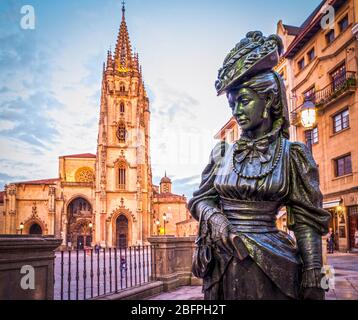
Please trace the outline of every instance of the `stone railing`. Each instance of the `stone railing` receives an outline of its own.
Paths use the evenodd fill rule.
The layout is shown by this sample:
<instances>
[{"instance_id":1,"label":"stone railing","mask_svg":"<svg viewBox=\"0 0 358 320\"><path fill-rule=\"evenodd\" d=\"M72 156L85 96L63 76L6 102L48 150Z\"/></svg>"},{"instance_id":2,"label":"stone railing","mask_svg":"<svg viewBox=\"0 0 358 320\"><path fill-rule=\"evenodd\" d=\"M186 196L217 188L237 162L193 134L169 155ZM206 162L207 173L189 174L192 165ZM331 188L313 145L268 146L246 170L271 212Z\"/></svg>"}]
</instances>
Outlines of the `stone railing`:
<instances>
[{"instance_id":1,"label":"stone railing","mask_svg":"<svg viewBox=\"0 0 358 320\"><path fill-rule=\"evenodd\" d=\"M63 241L50 236L20 235L0 235L0 300L52 300L54 296L54 260L55 256L54 251Z\"/></svg>"},{"instance_id":2,"label":"stone railing","mask_svg":"<svg viewBox=\"0 0 358 320\"><path fill-rule=\"evenodd\" d=\"M170 291L175 289L180 286L191 285L201 285L201 280L194 277L191 272L192 262L192 258L195 246L195 237L154 236L148 239L151 245L155 246L156 268L156 280L163 282L163 291Z\"/></svg>"}]
</instances>

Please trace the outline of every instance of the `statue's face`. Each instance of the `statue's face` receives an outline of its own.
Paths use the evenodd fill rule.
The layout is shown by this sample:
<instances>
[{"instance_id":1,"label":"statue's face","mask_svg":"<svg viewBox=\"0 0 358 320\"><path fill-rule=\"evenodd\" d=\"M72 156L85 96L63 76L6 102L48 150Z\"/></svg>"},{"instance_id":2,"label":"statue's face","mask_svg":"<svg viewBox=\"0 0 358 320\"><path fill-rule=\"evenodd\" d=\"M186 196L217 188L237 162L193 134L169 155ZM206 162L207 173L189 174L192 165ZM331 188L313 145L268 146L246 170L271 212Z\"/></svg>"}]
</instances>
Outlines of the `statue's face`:
<instances>
[{"instance_id":1,"label":"statue's face","mask_svg":"<svg viewBox=\"0 0 358 320\"><path fill-rule=\"evenodd\" d=\"M238 90L233 90L228 92L227 96L230 106L232 110L232 114L243 131L254 131L261 126L264 120L262 116L266 105L265 100L261 98L255 91L249 88L241 88Z\"/></svg>"}]
</instances>

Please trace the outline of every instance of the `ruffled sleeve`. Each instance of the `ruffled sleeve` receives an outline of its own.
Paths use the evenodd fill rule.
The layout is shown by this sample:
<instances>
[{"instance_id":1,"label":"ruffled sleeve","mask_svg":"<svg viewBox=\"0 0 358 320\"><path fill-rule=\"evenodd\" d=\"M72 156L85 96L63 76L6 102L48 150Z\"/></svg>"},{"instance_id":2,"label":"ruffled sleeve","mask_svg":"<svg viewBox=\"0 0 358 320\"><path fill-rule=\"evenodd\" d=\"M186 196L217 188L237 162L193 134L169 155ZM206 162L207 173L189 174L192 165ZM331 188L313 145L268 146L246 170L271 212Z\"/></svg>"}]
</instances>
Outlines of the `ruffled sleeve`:
<instances>
[{"instance_id":1,"label":"ruffled sleeve","mask_svg":"<svg viewBox=\"0 0 358 320\"><path fill-rule=\"evenodd\" d=\"M320 287L320 272L322 265L322 243L321 236L328 233L329 223L331 217L329 212L322 209L322 194L319 187L319 176L317 166L309 150L305 144L297 142L293 142L290 148L290 173L289 194L286 205L288 216L288 225L289 229L294 231L300 253L303 263L302 287Z\"/></svg>"},{"instance_id":2,"label":"ruffled sleeve","mask_svg":"<svg viewBox=\"0 0 358 320\"><path fill-rule=\"evenodd\" d=\"M209 162L202 173L200 186L198 190L193 193L193 198L189 200L188 207L190 212L193 217L197 220L204 217L206 218L216 212L220 212L219 203L219 196L214 186L214 181L223 158L228 147L228 144L222 141L215 146L210 155Z\"/></svg>"}]
</instances>

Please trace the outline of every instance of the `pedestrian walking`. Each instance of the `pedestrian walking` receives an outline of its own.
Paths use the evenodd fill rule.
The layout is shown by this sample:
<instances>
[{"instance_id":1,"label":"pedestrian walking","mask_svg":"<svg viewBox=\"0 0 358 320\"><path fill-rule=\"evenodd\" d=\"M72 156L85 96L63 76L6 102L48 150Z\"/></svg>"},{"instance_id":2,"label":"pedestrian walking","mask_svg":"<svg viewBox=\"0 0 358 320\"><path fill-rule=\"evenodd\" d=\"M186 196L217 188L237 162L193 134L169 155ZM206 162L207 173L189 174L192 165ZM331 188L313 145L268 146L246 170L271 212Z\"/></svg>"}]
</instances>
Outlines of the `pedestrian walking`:
<instances>
[{"instance_id":1,"label":"pedestrian walking","mask_svg":"<svg viewBox=\"0 0 358 320\"><path fill-rule=\"evenodd\" d=\"M328 236L327 241L327 246L328 252L329 254L333 254L334 252L334 246L335 238L333 230L332 232L332 227L331 229L330 227Z\"/></svg>"},{"instance_id":2,"label":"pedestrian walking","mask_svg":"<svg viewBox=\"0 0 358 320\"><path fill-rule=\"evenodd\" d=\"M121 259L121 265L120 263L121 271L121 276L122 278L126 276L127 269L127 265L126 260L123 256Z\"/></svg>"}]
</instances>

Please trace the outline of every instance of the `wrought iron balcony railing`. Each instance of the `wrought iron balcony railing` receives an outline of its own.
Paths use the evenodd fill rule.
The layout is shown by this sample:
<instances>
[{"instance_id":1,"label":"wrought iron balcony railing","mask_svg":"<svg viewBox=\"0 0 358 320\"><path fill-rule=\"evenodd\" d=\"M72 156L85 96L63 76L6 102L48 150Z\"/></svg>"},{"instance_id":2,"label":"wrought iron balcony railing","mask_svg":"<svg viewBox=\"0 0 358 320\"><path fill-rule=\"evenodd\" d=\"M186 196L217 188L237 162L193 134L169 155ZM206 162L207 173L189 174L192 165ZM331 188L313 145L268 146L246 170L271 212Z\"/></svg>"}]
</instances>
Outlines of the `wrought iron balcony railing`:
<instances>
[{"instance_id":1,"label":"wrought iron balcony railing","mask_svg":"<svg viewBox=\"0 0 358 320\"><path fill-rule=\"evenodd\" d=\"M324 108L327 104L341 96L345 93L350 91L353 92L356 88L357 84L356 77L356 72L343 72L343 73L325 87L322 89L310 95L309 100L315 104L318 109ZM300 122L300 112L303 105L303 103L291 112L290 116L291 124L296 125Z\"/></svg>"}]
</instances>

